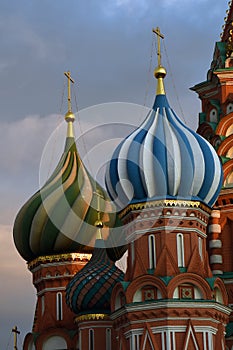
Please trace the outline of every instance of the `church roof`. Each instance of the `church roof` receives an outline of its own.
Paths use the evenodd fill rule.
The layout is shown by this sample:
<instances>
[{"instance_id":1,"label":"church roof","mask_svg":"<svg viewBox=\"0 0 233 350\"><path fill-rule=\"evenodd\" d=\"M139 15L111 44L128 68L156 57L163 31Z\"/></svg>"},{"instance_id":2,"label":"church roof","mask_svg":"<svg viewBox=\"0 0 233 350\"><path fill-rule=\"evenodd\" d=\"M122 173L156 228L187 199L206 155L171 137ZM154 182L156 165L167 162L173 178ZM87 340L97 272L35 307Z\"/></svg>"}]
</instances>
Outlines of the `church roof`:
<instances>
[{"instance_id":1,"label":"church roof","mask_svg":"<svg viewBox=\"0 0 233 350\"><path fill-rule=\"evenodd\" d=\"M106 178L106 185L110 196L116 203L120 209L124 208L127 204L132 203L142 202L150 200L171 199L194 200L201 201L210 206L212 206L217 198L222 182L222 171L219 159L214 149L206 140L186 126L179 118L172 109L169 104L165 92L163 82L166 72L159 62L155 75L158 81L157 93L153 107L142 124L133 132L121 142L114 152L107 171Z\"/></svg>"}]
</instances>

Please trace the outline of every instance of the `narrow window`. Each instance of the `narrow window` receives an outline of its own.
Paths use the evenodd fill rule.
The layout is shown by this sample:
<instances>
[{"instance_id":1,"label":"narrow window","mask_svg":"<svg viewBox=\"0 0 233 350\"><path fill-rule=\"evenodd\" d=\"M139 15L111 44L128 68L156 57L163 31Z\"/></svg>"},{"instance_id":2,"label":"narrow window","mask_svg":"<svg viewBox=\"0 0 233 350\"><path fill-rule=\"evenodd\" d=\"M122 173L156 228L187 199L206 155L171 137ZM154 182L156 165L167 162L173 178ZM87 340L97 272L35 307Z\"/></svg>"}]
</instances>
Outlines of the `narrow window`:
<instances>
[{"instance_id":1,"label":"narrow window","mask_svg":"<svg viewBox=\"0 0 233 350\"><path fill-rule=\"evenodd\" d=\"M130 338L130 350L135 350L135 336L132 334Z\"/></svg>"},{"instance_id":2,"label":"narrow window","mask_svg":"<svg viewBox=\"0 0 233 350\"><path fill-rule=\"evenodd\" d=\"M89 350L94 350L94 331L95 330L91 329L89 331Z\"/></svg>"},{"instance_id":3,"label":"narrow window","mask_svg":"<svg viewBox=\"0 0 233 350\"><path fill-rule=\"evenodd\" d=\"M151 269L155 269L156 265L156 259L155 242L155 236L153 235L149 235L148 239L149 255L149 268Z\"/></svg>"},{"instance_id":4,"label":"narrow window","mask_svg":"<svg viewBox=\"0 0 233 350\"><path fill-rule=\"evenodd\" d=\"M134 241L132 241L131 244L131 264L133 267L135 256L135 252Z\"/></svg>"},{"instance_id":5,"label":"narrow window","mask_svg":"<svg viewBox=\"0 0 233 350\"><path fill-rule=\"evenodd\" d=\"M177 255L178 263L178 267L183 267L185 266L184 259L184 241L183 234L179 233L178 235L177 233Z\"/></svg>"},{"instance_id":6,"label":"narrow window","mask_svg":"<svg viewBox=\"0 0 233 350\"><path fill-rule=\"evenodd\" d=\"M45 307L45 305L44 294L41 298L41 311L42 317L44 315Z\"/></svg>"},{"instance_id":7,"label":"narrow window","mask_svg":"<svg viewBox=\"0 0 233 350\"><path fill-rule=\"evenodd\" d=\"M108 328L106 330L106 348L107 350L111 350L111 330L112 329Z\"/></svg>"},{"instance_id":8,"label":"narrow window","mask_svg":"<svg viewBox=\"0 0 233 350\"><path fill-rule=\"evenodd\" d=\"M56 296L56 303L57 309L56 307L57 313L57 320L60 321L63 319L63 315L62 300L62 293L60 292L58 292Z\"/></svg>"},{"instance_id":9,"label":"narrow window","mask_svg":"<svg viewBox=\"0 0 233 350\"><path fill-rule=\"evenodd\" d=\"M81 350L82 348L82 334L80 329L79 332L78 345L78 349Z\"/></svg>"},{"instance_id":10,"label":"narrow window","mask_svg":"<svg viewBox=\"0 0 233 350\"><path fill-rule=\"evenodd\" d=\"M198 244L199 250L199 254L202 260L203 258L203 241L201 237L198 237Z\"/></svg>"},{"instance_id":11,"label":"narrow window","mask_svg":"<svg viewBox=\"0 0 233 350\"><path fill-rule=\"evenodd\" d=\"M135 336L136 340L135 338L136 347L136 350L140 350L139 336L137 333Z\"/></svg>"},{"instance_id":12,"label":"narrow window","mask_svg":"<svg viewBox=\"0 0 233 350\"><path fill-rule=\"evenodd\" d=\"M135 334L132 334L131 339L131 341L130 346L131 346L130 350L139 350L140 348L139 339L139 335Z\"/></svg>"}]
</instances>

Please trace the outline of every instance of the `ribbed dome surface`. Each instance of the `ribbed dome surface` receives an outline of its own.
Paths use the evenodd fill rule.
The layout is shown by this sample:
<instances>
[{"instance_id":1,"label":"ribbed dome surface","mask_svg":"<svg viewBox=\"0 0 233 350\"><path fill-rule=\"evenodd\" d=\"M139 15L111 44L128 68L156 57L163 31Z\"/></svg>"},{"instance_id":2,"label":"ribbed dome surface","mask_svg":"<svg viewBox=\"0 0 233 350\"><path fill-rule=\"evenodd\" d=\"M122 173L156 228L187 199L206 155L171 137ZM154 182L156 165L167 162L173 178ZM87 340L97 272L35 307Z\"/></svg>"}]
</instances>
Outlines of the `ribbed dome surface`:
<instances>
[{"instance_id":1,"label":"ribbed dome surface","mask_svg":"<svg viewBox=\"0 0 233 350\"><path fill-rule=\"evenodd\" d=\"M16 247L20 254L25 260L30 261L39 256L50 254L57 254L71 252L89 252L94 249L88 245L95 240L96 228L94 225L97 218L97 190L102 199L100 202L100 209L101 213L110 212L110 206L106 192L91 178L84 166L77 152L75 141L73 137L67 137L66 142L65 149L60 161L52 175L43 187L31 197L21 209L18 214L15 221L13 233ZM106 221L110 220L109 216Z\"/></svg>"},{"instance_id":2,"label":"ribbed dome surface","mask_svg":"<svg viewBox=\"0 0 233 350\"><path fill-rule=\"evenodd\" d=\"M67 304L75 314L99 313L110 314L110 301L112 289L117 282L123 280L124 276L123 272L115 266L114 262L109 259L106 253L103 240L100 239L96 241L96 246L93 252L92 258L82 270L76 274L67 287L66 294L66 300Z\"/></svg>"},{"instance_id":3,"label":"ribbed dome surface","mask_svg":"<svg viewBox=\"0 0 233 350\"><path fill-rule=\"evenodd\" d=\"M207 141L183 124L170 107L165 94L157 94L155 101L154 106L140 127L139 127L124 140L120 144L115 150L106 173L106 184L109 195L121 209L130 203L152 200L167 199L172 199L195 200L201 201L210 206L212 206L217 198L222 182L222 171L219 159L214 149Z\"/></svg>"}]
</instances>

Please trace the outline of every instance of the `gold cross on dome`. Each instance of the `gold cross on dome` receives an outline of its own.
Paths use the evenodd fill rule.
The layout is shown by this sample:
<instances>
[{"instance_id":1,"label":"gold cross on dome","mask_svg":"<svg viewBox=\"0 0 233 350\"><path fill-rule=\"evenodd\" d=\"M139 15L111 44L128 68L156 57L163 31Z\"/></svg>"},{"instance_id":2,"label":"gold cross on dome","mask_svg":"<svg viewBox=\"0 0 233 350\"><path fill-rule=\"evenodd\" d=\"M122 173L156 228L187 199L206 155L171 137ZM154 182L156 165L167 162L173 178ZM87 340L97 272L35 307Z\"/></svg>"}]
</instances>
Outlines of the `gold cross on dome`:
<instances>
[{"instance_id":1,"label":"gold cross on dome","mask_svg":"<svg viewBox=\"0 0 233 350\"><path fill-rule=\"evenodd\" d=\"M67 77L68 81L68 86L67 84L68 90L68 112L71 112L72 111L71 104L71 90L70 85L71 87L70 83L72 82L74 85L74 81L71 77L70 71L66 71L68 72L64 72L64 75Z\"/></svg>"},{"instance_id":2,"label":"gold cross on dome","mask_svg":"<svg viewBox=\"0 0 233 350\"><path fill-rule=\"evenodd\" d=\"M158 26L155 30L153 27L152 31L157 35L158 51L157 49L158 62L158 66L161 66L161 46L160 39L164 39L164 35L160 32L160 28Z\"/></svg>"}]
</instances>

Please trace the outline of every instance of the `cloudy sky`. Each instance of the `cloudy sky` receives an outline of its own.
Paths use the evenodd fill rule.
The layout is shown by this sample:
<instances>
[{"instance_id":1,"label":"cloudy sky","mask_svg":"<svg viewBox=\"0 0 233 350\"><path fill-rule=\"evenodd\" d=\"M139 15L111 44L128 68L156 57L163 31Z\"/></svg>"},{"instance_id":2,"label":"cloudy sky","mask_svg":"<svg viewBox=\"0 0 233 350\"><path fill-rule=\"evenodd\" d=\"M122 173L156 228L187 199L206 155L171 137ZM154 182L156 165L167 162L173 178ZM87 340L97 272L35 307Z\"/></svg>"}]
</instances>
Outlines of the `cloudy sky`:
<instances>
[{"instance_id":1,"label":"cloudy sky","mask_svg":"<svg viewBox=\"0 0 233 350\"><path fill-rule=\"evenodd\" d=\"M0 294L0 349L12 348L11 329L15 324L21 329L20 345L26 332L30 331L34 312L35 292L31 283L31 275L27 270L25 262L19 257L12 243L12 227L16 213L29 196L38 189L41 167L43 173L50 170L50 165L40 160L43 154L54 159L53 151L62 142L64 136L53 132L62 120L61 114L65 113L65 104L63 100L65 79L62 72L70 69L77 84L75 88L80 114L80 121L76 126L77 134L86 133L95 126L100 141L102 130L97 130L99 124L111 125L115 122L137 124L141 116L134 116L134 109L129 109L129 120L126 114L122 117L113 102L120 102L151 106L155 88L153 69L156 64L156 54L150 61L153 42L152 27L159 26L165 37L163 48L163 64L167 67L166 88L170 103L187 124L193 128L197 127L197 116L200 109L200 103L194 92L189 91L189 87L204 80L211 61L215 42L219 41L228 0L88 0L44 0L36 1L0 0L0 141L1 145L0 222L0 271L1 275ZM44 148L53 133L54 139L53 146Z\"/></svg>"}]
</instances>

